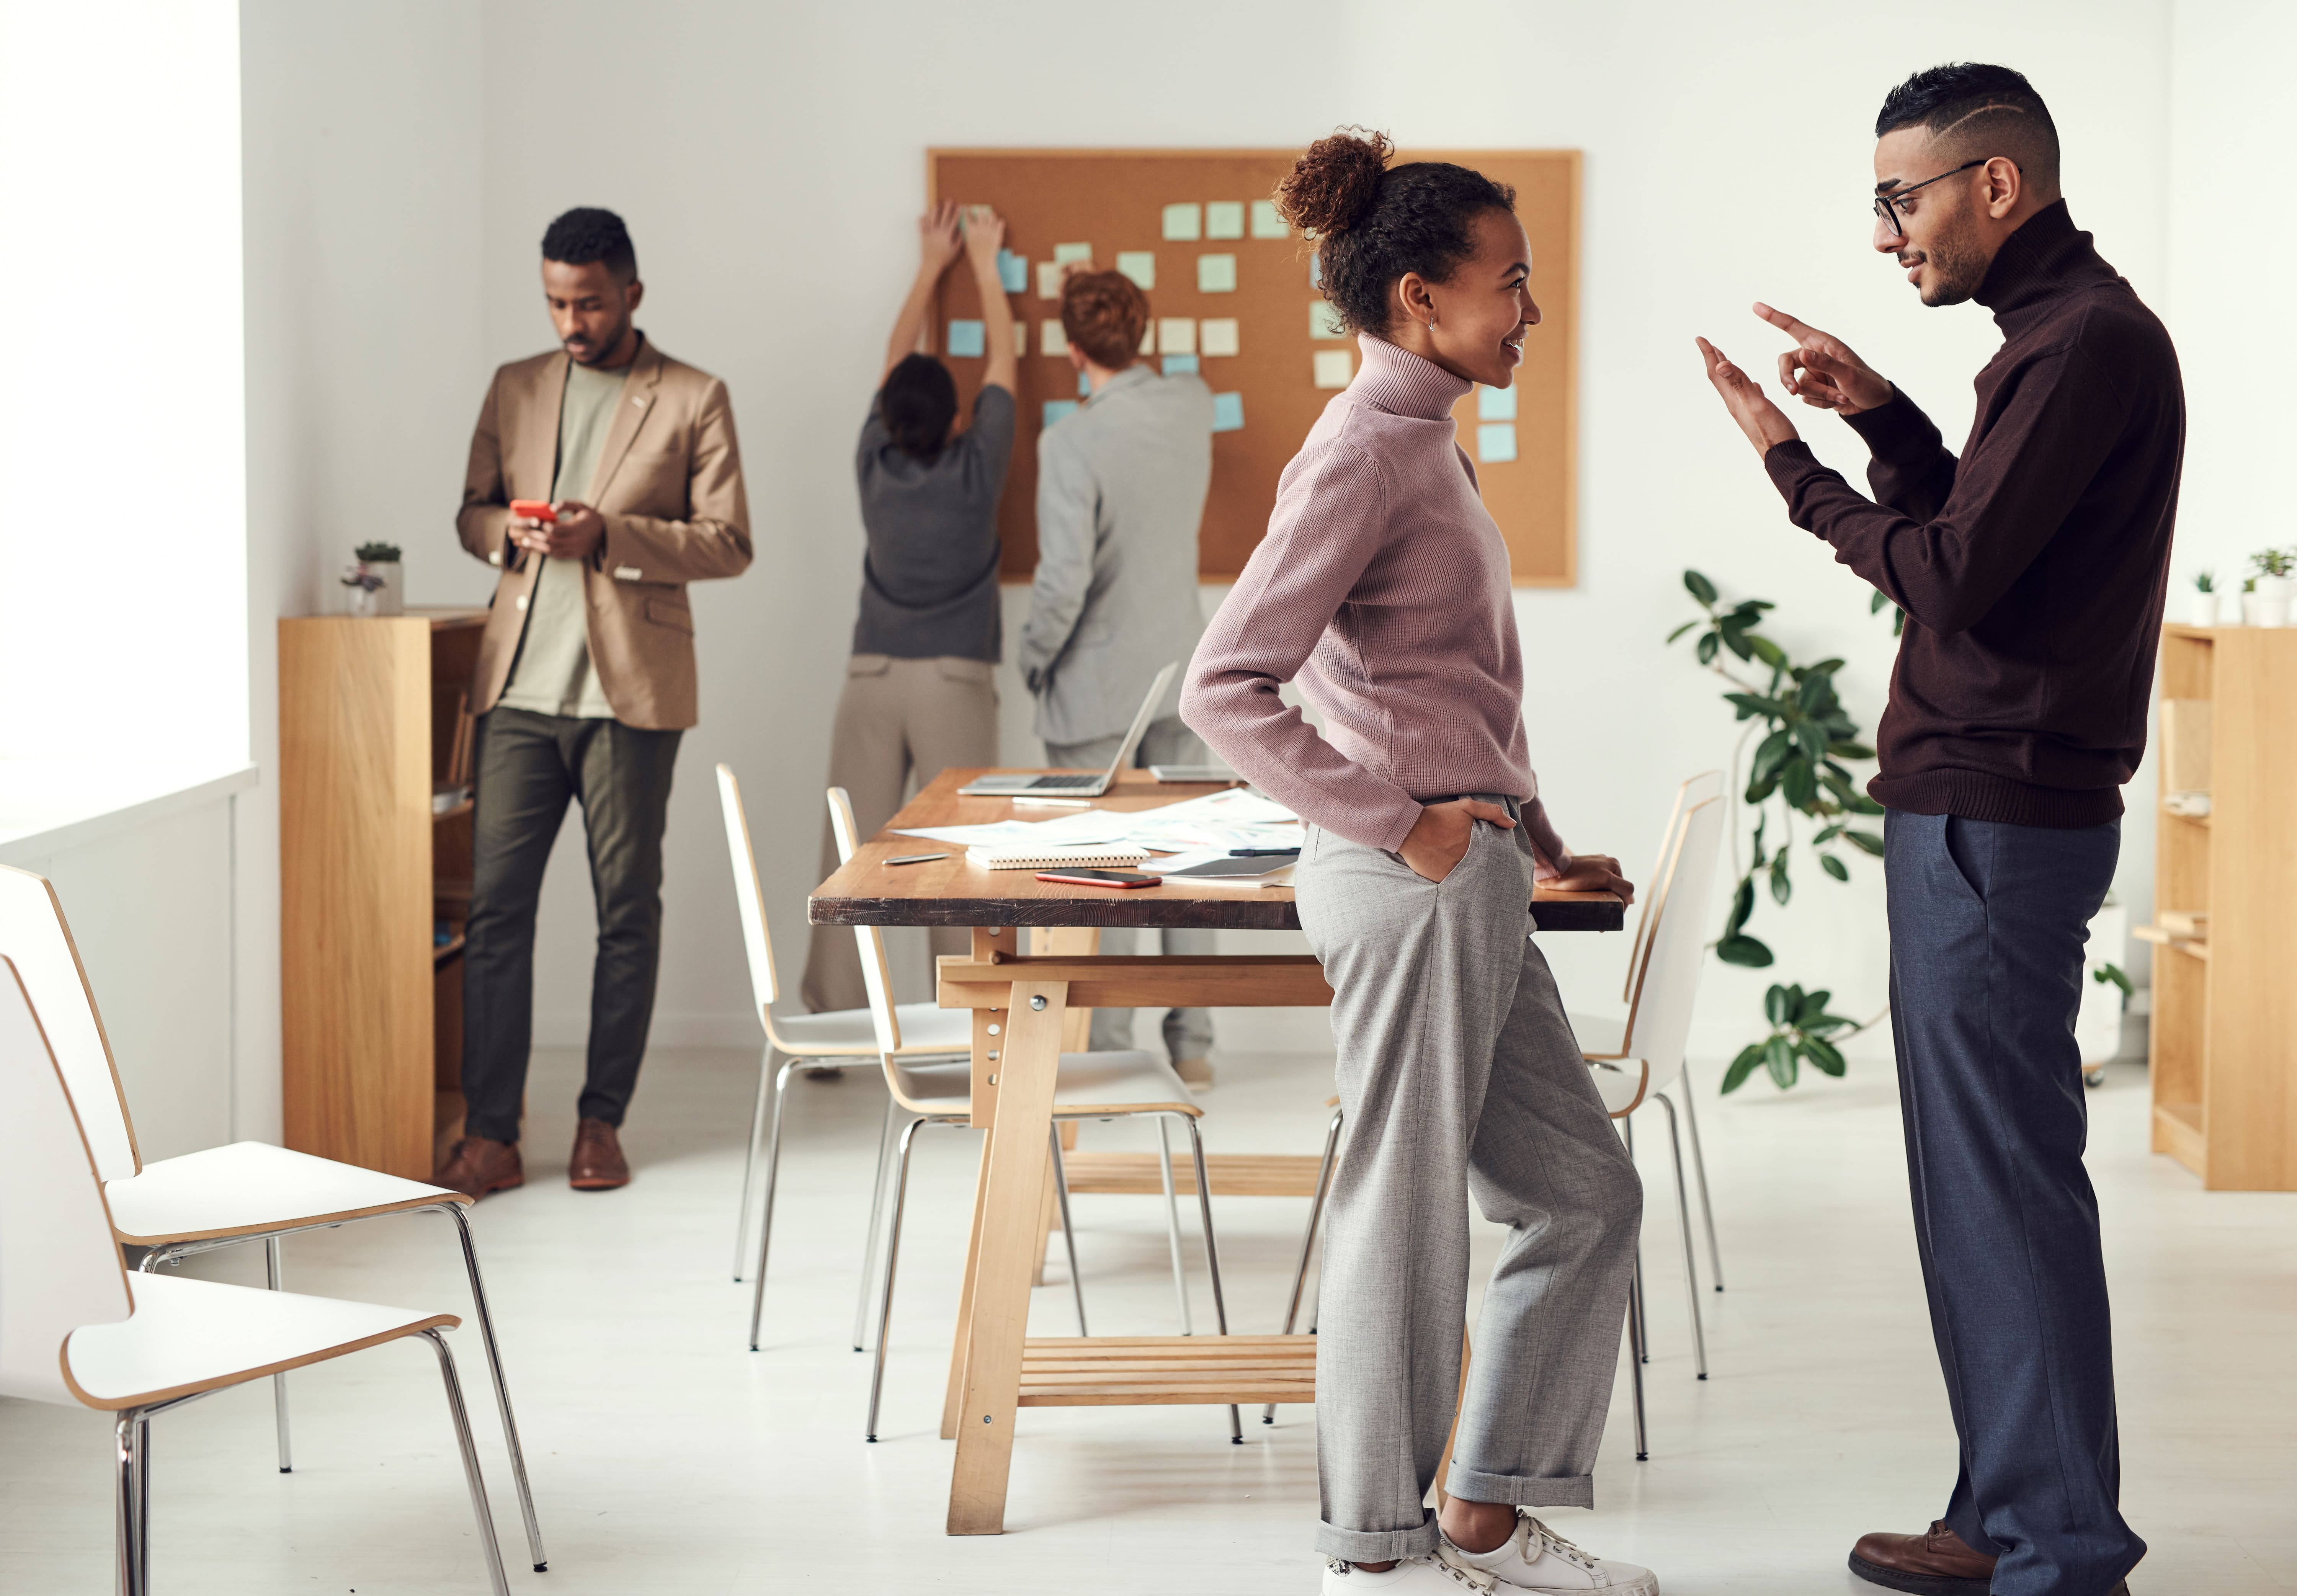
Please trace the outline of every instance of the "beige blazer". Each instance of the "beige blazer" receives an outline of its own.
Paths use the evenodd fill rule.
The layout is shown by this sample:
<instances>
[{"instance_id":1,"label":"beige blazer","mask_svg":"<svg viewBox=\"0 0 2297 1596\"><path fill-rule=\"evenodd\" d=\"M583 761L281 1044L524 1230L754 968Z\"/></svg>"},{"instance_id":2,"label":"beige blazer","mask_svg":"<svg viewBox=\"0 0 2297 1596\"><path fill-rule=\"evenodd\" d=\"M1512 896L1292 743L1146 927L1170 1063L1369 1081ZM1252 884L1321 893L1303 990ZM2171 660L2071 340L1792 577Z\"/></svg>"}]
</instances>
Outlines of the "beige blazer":
<instances>
[{"instance_id":1,"label":"beige blazer","mask_svg":"<svg viewBox=\"0 0 2297 1596\"><path fill-rule=\"evenodd\" d=\"M622 401L583 500L601 513L607 531L585 571L589 646L602 688L618 720L639 729L684 728L696 721L696 673L687 582L739 575L753 558L738 450L727 390L720 380L663 355L648 340L629 372ZM457 529L472 555L502 569L475 670L473 713L492 708L506 687L542 560L512 546L506 531L512 498L548 499L556 465L561 400L570 361L563 350L503 366L490 384L473 440Z\"/></svg>"}]
</instances>

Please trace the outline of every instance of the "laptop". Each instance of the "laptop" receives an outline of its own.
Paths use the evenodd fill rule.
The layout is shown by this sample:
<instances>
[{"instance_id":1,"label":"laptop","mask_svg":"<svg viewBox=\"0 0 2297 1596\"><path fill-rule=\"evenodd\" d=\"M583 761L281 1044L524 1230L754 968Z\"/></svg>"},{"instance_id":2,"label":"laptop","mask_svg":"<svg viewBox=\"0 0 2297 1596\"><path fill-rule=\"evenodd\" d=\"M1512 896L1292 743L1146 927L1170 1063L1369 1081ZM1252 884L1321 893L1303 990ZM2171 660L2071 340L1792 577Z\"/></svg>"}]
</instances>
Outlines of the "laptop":
<instances>
[{"instance_id":1,"label":"laptop","mask_svg":"<svg viewBox=\"0 0 2297 1596\"><path fill-rule=\"evenodd\" d=\"M1123 770L1130 767L1139 746L1180 666L1177 661L1161 668L1107 771L1100 774L994 774L982 777L959 789L960 796L1007 796L1037 794L1095 798L1106 793Z\"/></svg>"}]
</instances>

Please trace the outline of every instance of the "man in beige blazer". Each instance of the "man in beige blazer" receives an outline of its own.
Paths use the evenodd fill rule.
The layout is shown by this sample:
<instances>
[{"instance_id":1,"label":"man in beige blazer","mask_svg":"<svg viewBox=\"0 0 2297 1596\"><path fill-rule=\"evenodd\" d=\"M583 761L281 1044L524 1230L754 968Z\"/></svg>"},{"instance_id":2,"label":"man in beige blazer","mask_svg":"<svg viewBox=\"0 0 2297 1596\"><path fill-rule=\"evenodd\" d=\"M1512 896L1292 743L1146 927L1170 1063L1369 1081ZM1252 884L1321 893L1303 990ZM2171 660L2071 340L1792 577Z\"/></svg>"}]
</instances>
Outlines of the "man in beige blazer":
<instances>
[{"instance_id":1,"label":"man in beige blazer","mask_svg":"<svg viewBox=\"0 0 2297 1596\"><path fill-rule=\"evenodd\" d=\"M586 1082L568 1179L578 1190L622 1187L630 1176L617 1138L646 1043L659 958L662 841L678 741L696 719L696 687L688 581L739 575L753 555L734 422L724 383L655 350L630 319L644 295L627 230L613 212L584 207L558 217L542 239L543 288L562 350L501 366L484 400L472 446L457 530L465 549L501 571L474 675L472 711L480 717L470 904L464 958L464 1130L433 1181L476 1197L523 1183L517 1140L531 1030L534 926L542 876L570 799L582 806L598 920ZM556 520L512 515L514 499L549 501Z\"/></svg>"}]
</instances>

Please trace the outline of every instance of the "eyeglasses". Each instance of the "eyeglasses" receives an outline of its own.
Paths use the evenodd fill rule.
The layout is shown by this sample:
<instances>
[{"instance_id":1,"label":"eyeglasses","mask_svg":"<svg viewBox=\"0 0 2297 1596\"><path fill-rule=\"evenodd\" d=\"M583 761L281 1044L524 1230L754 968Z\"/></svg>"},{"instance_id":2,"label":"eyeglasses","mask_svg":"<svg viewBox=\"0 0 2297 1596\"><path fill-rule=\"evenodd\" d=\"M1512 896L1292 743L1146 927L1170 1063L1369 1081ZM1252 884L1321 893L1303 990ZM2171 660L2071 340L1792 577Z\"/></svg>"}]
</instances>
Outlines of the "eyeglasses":
<instances>
[{"instance_id":1,"label":"eyeglasses","mask_svg":"<svg viewBox=\"0 0 2297 1596\"><path fill-rule=\"evenodd\" d=\"M1874 213L1890 228L1893 235L1903 236L1906 231L1902 218L1897 210L1895 202L1935 183L1987 163L1992 156L1971 160L1951 170L1920 183L1897 189L1888 195L1878 195L1873 202Z\"/></svg>"}]
</instances>

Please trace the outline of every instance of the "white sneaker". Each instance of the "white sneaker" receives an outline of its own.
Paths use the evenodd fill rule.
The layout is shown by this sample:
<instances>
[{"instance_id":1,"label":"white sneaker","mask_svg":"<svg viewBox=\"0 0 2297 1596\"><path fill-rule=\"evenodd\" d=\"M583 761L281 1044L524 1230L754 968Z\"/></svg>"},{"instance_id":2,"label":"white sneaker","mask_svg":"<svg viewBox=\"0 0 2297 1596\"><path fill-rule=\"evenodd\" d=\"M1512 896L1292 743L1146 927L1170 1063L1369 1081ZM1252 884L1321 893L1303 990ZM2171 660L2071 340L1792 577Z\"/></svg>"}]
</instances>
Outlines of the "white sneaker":
<instances>
[{"instance_id":1,"label":"white sneaker","mask_svg":"<svg viewBox=\"0 0 2297 1596\"><path fill-rule=\"evenodd\" d=\"M1520 1589L1549 1596L1579 1596L1591 1592L1607 1592L1607 1596L1659 1596L1659 1581L1651 1570L1623 1562L1596 1558L1549 1529L1542 1521L1519 1509L1516 1528L1505 1543L1490 1552L1470 1553L1444 1538L1436 1555L1446 1564L1470 1575L1497 1578L1500 1594Z\"/></svg>"},{"instance_id":2,"label":"white sneaker","mask_svg":"<svg viewBox=\"0 0 2297 1596\"><path fill-rule=\"evenodd\" d=\"M1490 1596L1498 1584L1494 1575L1447 1563L1436 1555L1423 1555L1398 1560L1391 1569L1374 1573L1338 1559L1329 1559L1321 1586L1322 1596L1363 1596L1375 1592L1386 1596Z\"/></svg>"}]
</instances>

